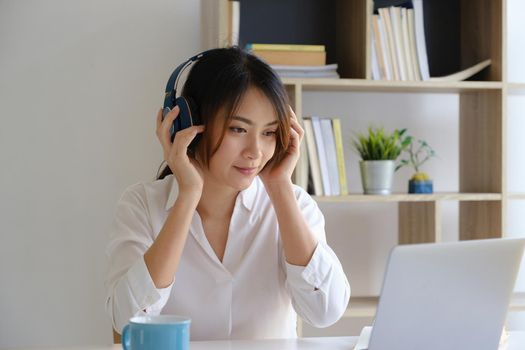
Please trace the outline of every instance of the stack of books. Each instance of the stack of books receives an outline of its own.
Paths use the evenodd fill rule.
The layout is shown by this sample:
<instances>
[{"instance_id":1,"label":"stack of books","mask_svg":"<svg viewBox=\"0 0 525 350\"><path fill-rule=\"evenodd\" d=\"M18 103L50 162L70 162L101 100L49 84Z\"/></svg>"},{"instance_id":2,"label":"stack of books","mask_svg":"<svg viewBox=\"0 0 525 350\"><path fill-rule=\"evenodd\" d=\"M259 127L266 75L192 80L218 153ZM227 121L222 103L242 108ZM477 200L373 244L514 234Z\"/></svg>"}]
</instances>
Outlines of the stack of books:
<instances>
[{"instance_id":1,"label":"stack of books","mask_svg":"<svg viewBox=\"0 0 525 350\"><path fill-rule=\"evenodd\" d=\"M326 65L326 51L324 45L305 45L283 44L263 44L251 43L246 46L247 50L256 55L270 65L281 77L298 78L339 78L337 71L337 64Z\"/></svg>"},{"instance_id":2,"label":"stack of books","mask_svg":"<svg viewBox=\"0 0 525 350\"><path fill-rule=\"evenodd\" d=\"M341 123L339 118L323 118L316 116L311 116L303 119L308 162L309 178L308 190L310 194L321 196L329 196L348 195L345 161L344 160L343 142L341 130Z\"/></svg>"},{"instance_id":3,"label":"stack of books","mask_svg":"<svg viewBox=\"0 0 525 350\"><path fill-rule=\"evenodd\" d=\"M374 80L413 80L418 81L430 79L426 48L423 18L422 2L418 0L413 0L413 8L391 6L377 9L378 14L372 15L372 76Z\"/></svg>"},{"instance_id":4,"label":"stack of books","mask_svg":"<svg viewBox=\"0 0 525 350\"><path fill-rule=\"evenodd\" d=\"M452 74L440 77L430 77L424 26L423 0L396 1L396 3L403 3L403 6L393 6L377 8L377 13L372 16L371 55L372 79L377 80L420 81L460 81L469 78L491 64L491 59L485 60L463 70Z\"/></svg>"}]
</instances>

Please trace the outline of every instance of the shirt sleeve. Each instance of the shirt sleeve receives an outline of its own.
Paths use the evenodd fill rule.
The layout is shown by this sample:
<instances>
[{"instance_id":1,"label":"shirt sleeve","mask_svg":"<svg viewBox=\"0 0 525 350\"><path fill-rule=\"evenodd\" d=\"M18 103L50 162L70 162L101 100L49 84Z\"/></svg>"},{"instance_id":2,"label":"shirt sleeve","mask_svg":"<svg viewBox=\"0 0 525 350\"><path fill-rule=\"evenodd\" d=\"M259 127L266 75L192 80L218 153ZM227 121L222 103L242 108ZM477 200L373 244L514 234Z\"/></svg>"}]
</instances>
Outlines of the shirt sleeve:
<instances>
[{"instance_id":1,"label":"shirt sleeve","mask_svg":"<svg viewBox=\"0 0 525 350\"><path fill-rule=\"evenodd\" d=\"M318 239L318 244L310 260L306 266L298 266L290 264L283 258L285 269L287 287L291 295L293 307L300 317L313 326L318 328L327 327L338 321L346 310L350 296L350 286L340 262L335 253L327 244L324 227L324 218L315 201L303 190L296 190L299 206L310 228Z\"/></svg>"},{"instance_id":2,"label":"shirt sleeve","mask_svg":"<svg viewBox=\"0 0 525 350\"><path fill-rule=\"evenodd\" d=\"M110 230L109 241L106 251L109 262L109 267L105 283L107 292L106 305L106 311L111 317L114 329L120 333L131 317L138 315L151 314L158 315L167 302L173 284L165 288L159 289L155 287L143 258L144 254L154 241L154 234L149 220L144 188L140 185L135 185L126 190L118 203L115 218Z\"/></svg>"}]
</instances>

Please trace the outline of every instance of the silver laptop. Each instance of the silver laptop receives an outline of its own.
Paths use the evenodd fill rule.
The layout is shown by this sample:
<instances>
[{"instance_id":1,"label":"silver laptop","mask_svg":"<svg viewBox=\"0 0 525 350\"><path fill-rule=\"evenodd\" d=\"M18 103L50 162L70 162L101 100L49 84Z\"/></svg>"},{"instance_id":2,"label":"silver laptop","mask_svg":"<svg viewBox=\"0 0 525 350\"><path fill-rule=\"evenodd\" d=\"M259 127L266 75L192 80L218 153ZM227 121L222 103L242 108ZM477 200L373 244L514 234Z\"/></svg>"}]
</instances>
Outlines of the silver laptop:
<instances>
[{"instance_id":1,"label":"silver laptop","mask_svg":"<svg viewBox=\"0 0 525 350\"><path fill-rule=\"evenodd\" d=\"M496 350L498 345L525 244L525 239L487 239L483 240L397 246L391 252L383 285L369 344L369 350L471 350Z\"/></svg>"}]
</instances>

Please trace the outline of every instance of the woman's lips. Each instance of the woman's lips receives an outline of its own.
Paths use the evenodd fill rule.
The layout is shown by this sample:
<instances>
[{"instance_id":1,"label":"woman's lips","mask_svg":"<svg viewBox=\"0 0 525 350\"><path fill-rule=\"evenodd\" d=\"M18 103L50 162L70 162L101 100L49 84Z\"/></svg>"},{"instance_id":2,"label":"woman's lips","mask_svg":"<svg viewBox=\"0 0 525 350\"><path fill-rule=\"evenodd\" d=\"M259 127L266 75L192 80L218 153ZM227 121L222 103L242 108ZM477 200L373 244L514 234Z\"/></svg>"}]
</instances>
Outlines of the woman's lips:
<instances>
[{"instance_id":1,"label":"woman's lips","mask_svg":"<svg viewBox=\"0 0 525 350\"><path fill-rule=\"evenodd\" d=\"M246 168L234 166L238 171L244 175L250 175L254 174L257 170L257 168L256 167L250 168Z\"/></svg>"}]
</instances>

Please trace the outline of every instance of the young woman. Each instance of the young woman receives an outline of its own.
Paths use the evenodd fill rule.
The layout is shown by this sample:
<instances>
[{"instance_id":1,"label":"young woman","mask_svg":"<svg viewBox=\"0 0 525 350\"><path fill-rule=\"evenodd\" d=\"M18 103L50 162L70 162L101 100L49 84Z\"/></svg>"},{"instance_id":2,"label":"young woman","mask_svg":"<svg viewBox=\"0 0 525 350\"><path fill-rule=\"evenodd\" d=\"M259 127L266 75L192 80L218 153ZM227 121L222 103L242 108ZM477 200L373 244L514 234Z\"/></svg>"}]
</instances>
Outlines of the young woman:
<instances>
[{"instance_id":1,"label":"young woman","mask_svg":"<svg viewBox=\"0 0 525 350\"><path fill-rule=\"evenodd\" d=\"M107 284L108 293L106 308L119 332L132 316L139 314L175 314L191 317L191 340L266 338L296 338L296 315L315 327L326 327L337 321L346 310L351 290L338 258L326 243L323 216L316 203L305 191L292 183L291 176L298 159L300 144L304 133L289 105L284 87L270 67L256 57L237 48L213 49L194 64L187 78L182 95L191 98L198 107L203 125L190 127L176 133L172 143L170 137L170 127L180 111L176 107L163 119L160 110L157 119L157 134L168 166L155 182L137 184L128 188L119 201L107 251L110 262ZM188 146L198 134L201 138L193 152L188 152Z\"/></svg>"}]
</instances>

